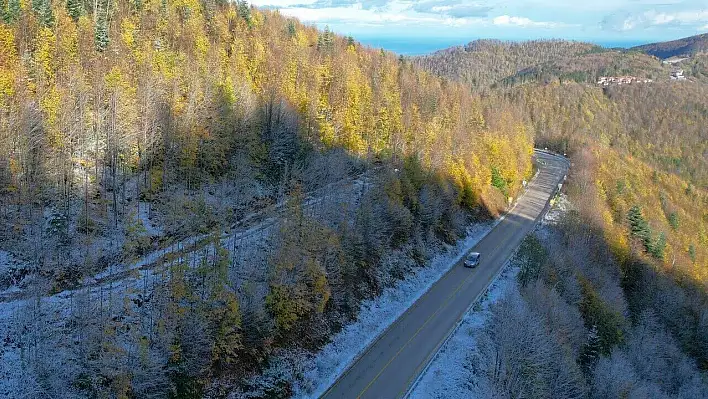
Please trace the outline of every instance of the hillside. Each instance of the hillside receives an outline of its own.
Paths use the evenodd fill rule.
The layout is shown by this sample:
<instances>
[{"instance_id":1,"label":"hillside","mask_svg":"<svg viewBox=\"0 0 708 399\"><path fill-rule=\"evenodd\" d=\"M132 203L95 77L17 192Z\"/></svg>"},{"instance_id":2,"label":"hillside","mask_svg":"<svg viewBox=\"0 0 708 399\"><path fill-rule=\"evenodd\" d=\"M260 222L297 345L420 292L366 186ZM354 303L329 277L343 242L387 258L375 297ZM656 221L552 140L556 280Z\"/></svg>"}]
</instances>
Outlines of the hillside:
<instances>
[{"instance_id":1,"label":"hillside","mask_svg":"<svg viewBox=\"0 0 708 399\"><path fill-rule=\"evenodd\" d=\"M672 41L662 42L633 47L631 50L644 52L662 59L666 59L672 57L691 56L708 51L708 33L704 34L693 36Z\"/></svg>"},{"instance_id":2,"label":"hillside","mask_svg":"<svg viewBox=\"0 0 708 399\"><path fill-rule=\"evenodd\" d=\"M518 370L518 358L496 358L498 353L517 353L519 340L538 342L532 346L545 348L549 352L539 357L529 354L537 366L518 380L522 382L564 380L563 388L592 397L620 397L630 392L652 392L652 397L703 397L705 393L705 373L708 368L708 337L705 333L708 304L708 186L707 163L708 87L702 81L704 59L699 54L670 67L652 56L633 51L623 52L599 50L555 59L526 68L492 85L486 92L504 96L523 109L532 128L536 145L570 154L573 163L566 188L573 207L553 229L538 234L537 241L526 253L519 280L520 295L504 300L483 332L486 336L481 357L476 358L473 369L477 383L482 378L484 389L511 397L517 394L504 377ZM459 65L454 59L427 58L426 62L441 64L429 68L447 71L444 77L471 85L474 91L481 85L467 78L477 73L477 65L468 65L470 72L447 67ZM655 78L653 83L601 87L585 84L598 74L628 74ZM537 330L532 328L519 335L505 334L511 321L524 319L540 324ZM668 81L669 68L684 68L690 81ZM680 374L674 367L653 360L670 357L684 365ZM646 330L662 338L660 344L641 340ZM496 359L486 371L483 365L490 356ZM453 48L448 54L463 55Z\"/></svg>"},{"instance_id":3,"label":"hillside","mask_svg":"<svg viewBox=\"0 0 708 399\"><path fill-rule=\"evenodd\" d=\"M521 42L505 42L489 40L479 40L462 47L454 47L436 52L432 54L414 58L413 62L432 73L471 85L475 90L494 86L509 87L521 84L537 82L546 83L553 81L589 83L595 83L600 76L624 76L628 75L655 80L668 80L672 69L653 57L637 52L627 52L603 48L592 44L558 40L548 40Z\"/></svg>"},{"instance_id":4,"label":"hillside","mask_svg":"<svg viewBox=\"0 0 708 399\"><path fill-rule=\"evenodd\" d=\"M708 83L708 52L703 54L698 54L691 57L678 63L677 66L684 69L685 73L689 76L695 79L704 83Z\"/></svg>"},{"instance_id":5,"label":"hillside","mask_svg":"<svg viewBox=\"0 0 708 399\"><path fill-rule=\"evenodd\" d=\"M548 62L561 61L573 56L598 50L596 45L586 43L558 40L546 40L522 42L507 42L495 40L476 40L464 46L454 47L423 56L413 58L414 63L435 74L464 82L476 87L486 87L529 68Z\"/></svg>"},{"instance_id":6,"label":"hillside","mask_svg":"<svg viewBox=\"0 0 708 399\"><path fill-rule=\"evenodd\" d=\"M565 186L574 207L548 236L520 251L531 271L525 275L524 303L497 317L499 331L510 331L508 320L532 320L511 339L487 342L490 354L532 352L522 363L510 355L513 382L494 372L500 387L520 390L496 396L544 396L566 386L567 396L584 397L701 397L708 363L708 89L701 81L664 81L669 67L647 53L610 51L590 44L556 40L515 43L483 40L421 58L404 58L357 42L242 1L198 0L130 1L0 0L0 397L99 398L291 397L302 379L302 359L310 359L362 315L368 302L422 270L430 273L415 289L420 295L447 269L433 261L463 255L466 243L507 208L533 174L532 156L534 145L569 154L573 163ZM598 74L630 74L655 78L652 84L600 87L591 83ZM704 73L705 59L693 57L692 77ZM517 351L492 349L517 342L531 343ZM381 319L363 321L381 328Z\"/></svg>"},{"instance_id":7,"label":"hillside","mask_svg":"<svg viewBox=\"0 0 708 399\"><path fill-rule=\"evenodd\" d=\"M520 84L537 82L544 83L555 81L566 82L589 83L594 84L601 76L631 76L659 81L669 79L671 68L663 64L656 59L639 53L629 53L613 50L599 51L581 54L536 65L529 67L499 81L494 85L502 87L512 87Z\"/></svg>"},{"instance_id":8,"label":"hillside","mask_svg":"<svg viewBox=\"0 0 708 399\"><path fill-rule=\"evenodd\" d=\"M464 236L470 223L496 217L531 174L532 137L518 108L502 97L472 97L465 86L440 79L389 53L367 49L353 40L309 27L274 11L254 9L243 2L197 1L91 2L37 0L30 2L4 1L0 35L0 260L1 363L0 396L57 397L221 397L237 387L250 388L244 381L268 367L273 353L315 351L358 314L360 301L374 296ZM269 395L279 398L293 392L289 383L276 380Z\"/></svg>"}]
</instances>

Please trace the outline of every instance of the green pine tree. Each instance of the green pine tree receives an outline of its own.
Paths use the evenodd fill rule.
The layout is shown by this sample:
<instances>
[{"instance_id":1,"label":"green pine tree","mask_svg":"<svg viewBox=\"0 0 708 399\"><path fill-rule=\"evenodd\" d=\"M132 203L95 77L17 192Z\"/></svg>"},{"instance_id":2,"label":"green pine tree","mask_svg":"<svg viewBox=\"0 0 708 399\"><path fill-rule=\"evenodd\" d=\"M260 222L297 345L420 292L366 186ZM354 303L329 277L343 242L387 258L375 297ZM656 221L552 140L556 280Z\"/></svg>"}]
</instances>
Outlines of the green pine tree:
<instances>
[{"instance_id":1,"label":"green pine tree","mask_svg":"<svg viewBox=\"0 0 708 399\"><path fill-rule=\"evenodd\" d=\"M110 42L108 21L107 12L103 11L100 8L96 11L99 12L99 16L96 21L95 30L95 46L97 51L102 52L107 48Z\"/></svg>"},{"instance_id":2,"label":"green pine tree","mask_svg":"<svg viewBox=\"0 0 708 399\"><path fill-rule=\"evenodd\" d=\"M21 10L20 0L8 0L7 10L5 14L5 20L7 23L11 23L17 20L20 16Z\"/></svg>"},{"instance_id":3,"label":"green pine tree","mask_svg":"<svg viewBox=\"0 0 708 399\"><path fill-rule=\"evenodd\" d=\"M68 14L72 18L76 23L83 12L82 0L67 0L66 7Z\"/></svg>"},{"instance_id":4,"label":"green pine tree","mask_svg":"<svg viewBox=\"0 0 708 399\"><path fill-rule=\"evenodd\" d=\"M639 238L643 241L645 247L648 252L652 252L653 244L651 238L651 231L646 220L644 218L640 207L636 205L629 210L628 217L630 225L631 234Z\"/></svg>"},{"instance_id":5,"label":"green pine tree","mask_svg":"<svg viewBox=\"0 0 708 399\"><path fill-rule=\"evenodd\" d=\"M501 174L497 168L493 166L491 169L491 185L499 189L506 197L507 196L507 184L501 175Z\"/></svg>"},{"instance_id":6,"label":"green pine tree","mask_svg":"<svg viewBox=\"0 0 708 399\"><path fill-rule=\"evenodd\" d=\"M41 0L41 5L38 11L38 15L43 26L46 27L54 27L55 20L51 4L51 0Z\"/></svg>"},{"instance_id":7,"label":"green pine tree","mask_svg":"<svg viewBox=\"0 0 708 399\"><path fill-rule=\"evenodd\" d=\"M658 259L664 259L664 253L666 245L666 235L662 231L659 235L655 242L652 243L651 248L650 252L652 256Z\"/></svg>"},{"instance_id":8,"label":"green pine tree","mask_svg":"<svg viewBox=\"0 0 708 399\"><path fill-rule=\"evenodd\" d=\"M250 27L252 23L251 18L251 12L250 7L246 1L244 0L239 0L237 3L237 11L238 15L246 21Z\"/></svg>"},{"instance_id":9,"label":"green pine tree","mask_svg":"<svg viewBox=\"0 0 708 399\"><path fill-rule=\"evenodd\" d=\"M679 218L677 213L675 212L673 212L669 214L668 219L669 223L673 230L677 230L679 226Z\"/></svg>"},{"instance_id":10,"label":"green pine tree","mask_svg":"<svg viewBox=\"0 0 708 399\"><path fill-rule=\"evenodd\" d=\"M8 18L8 7L7 0L0 0L0 17L4 23L9 23Z\"/></svg>"},{"instance_id":11,"label":"green pine tree","mask_svg":"<svg viewBox=\"0 0 708 399\"><path fill-rule=\"evenodd\" d=\"M292 38L296 36L297 31L296 26L294 20L289 20L287 25L288 33L289 37Z\"/></svg>"}]
</instances>

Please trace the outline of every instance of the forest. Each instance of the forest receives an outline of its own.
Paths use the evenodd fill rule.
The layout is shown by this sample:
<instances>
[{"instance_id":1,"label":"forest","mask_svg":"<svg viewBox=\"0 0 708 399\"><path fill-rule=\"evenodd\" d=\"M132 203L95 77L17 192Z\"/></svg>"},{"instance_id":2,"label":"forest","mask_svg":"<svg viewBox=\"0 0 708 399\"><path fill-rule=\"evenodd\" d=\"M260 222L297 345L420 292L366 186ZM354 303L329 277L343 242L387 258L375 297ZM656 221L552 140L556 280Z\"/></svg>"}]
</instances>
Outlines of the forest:
<instances>
[{"instance_id":1,"label":"forest","mask_svg":"<svg viewBox=\"0 0 708 399\"><path fill-rule=\"evenodd\" d=\"M708 213L707 150L708 86L697 80L635 84L603 88L590 84L566 83L554 79L545 84L530 84L501 90L510 101L526 109L525 114L534 134L535 145L569 154L573 163L565 190L573 208L555 225L528 238L520 250L517 261L521 266L517 290L494 307L492 320L485 326L480 347L468 363L480 379L474 383L500 397L518 397L530 392L533 397L655 397L706 398L706 371L708 367L708 256L706 252ZM700 63L700 55L687 62Z\"/></svg>"},{"instance_id":2,"label":"forest","mask_svg":"<svg viewBox=\"0 0 708 399\"><path fill-rule=\"evenodd\" d=\"M486 349L493 351L526 339L538 347L537 369L520 370L507 361L514 379L491 381L501 395L514 396L529 386L536 397L639 396L702 397L708 365L708 212L708 101L704 55L684 61L691 81L668 81L669 67L653 56L558 40L518 43L480 41L420 58L405 58L246 3L217 0L0 0L0 318L0 388L0 396L158 398L225 397L236 390L272 397L292 396L291 382L276 378L267 387L249 386L280 351L315 352L357 315L359 304L424 266L427 260L465 236L469 224L497 217L533 174L533 146L545 147L572 157L568 196L576 209L546 237L529 238L519 254L529 266L520 276L520 296L500 305ZM593 84L596 75L616 73L656 78L654 84L601 88ZM535 328L515 328L520 319ZM513 329L519 336L497 334Z\"/></svg>"},{"instance_id":3,"label":"forest","mask_svg":"<svg viewBox=\"0 0 708 399\"><path fill-rule=\"evenodd\" d=\"M219 0L49 1L3 0L0 4L0 269L1 361L0 396L59 397L222 397L267 367L270 355L282 349L315 350L357 313L357 304L424 264L428 258L465 234L468 223L496 217L531 175L532 133L521 108L504 97L470 96L465 86L435 77L396 55L362 46L353 39L310 27L271 11ZM269 395L288 396L292 389L283 382Z\"/></svg>"},{"instance_id":4,"label":"forest","mask_svg":"<svg viewBox=\"0 0 708 399\"><path fill-rule=\"evenodd\" d=\"M631 75L636 77L662 81L668 80L672 69L655 57L636 50L609 49L590 43L554 39L556 40L535 40L519 42L507 42L495 40L477 40L466 45L438 51L431 54L412 58L412 62L424 69L436 74L471 86L475 91L486 92L491 88L507 88L527 84L559 82L594 83L602 76L618 76Z\"/></svg>"}]
</instances>

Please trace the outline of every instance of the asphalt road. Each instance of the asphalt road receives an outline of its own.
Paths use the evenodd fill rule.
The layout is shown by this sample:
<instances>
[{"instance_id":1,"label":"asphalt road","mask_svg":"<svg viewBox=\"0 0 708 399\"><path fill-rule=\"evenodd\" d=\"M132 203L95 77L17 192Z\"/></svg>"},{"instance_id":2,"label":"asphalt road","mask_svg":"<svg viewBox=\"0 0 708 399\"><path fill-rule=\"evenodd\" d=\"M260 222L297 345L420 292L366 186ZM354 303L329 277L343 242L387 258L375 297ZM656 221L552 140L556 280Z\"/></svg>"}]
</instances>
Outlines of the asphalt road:
<instances>
[{"instance_id":1,"label":"asphalt road","mask_svg":"<svg viewBox=\"0 0 708 399\"><path fill-rule=\"evenodd\" d=\"M345 373L324 393L323 398L398 398L404 395L469 307L488 286L541 215L567 171L567 160L536 151L538 175L530 184L526 194L520 198L516 205L499 224L484 237L472 250L482 254L481 264L475 269L464 268L461 262L455 266L437 282L377 339Z\"/></svg>"}]
</instances>

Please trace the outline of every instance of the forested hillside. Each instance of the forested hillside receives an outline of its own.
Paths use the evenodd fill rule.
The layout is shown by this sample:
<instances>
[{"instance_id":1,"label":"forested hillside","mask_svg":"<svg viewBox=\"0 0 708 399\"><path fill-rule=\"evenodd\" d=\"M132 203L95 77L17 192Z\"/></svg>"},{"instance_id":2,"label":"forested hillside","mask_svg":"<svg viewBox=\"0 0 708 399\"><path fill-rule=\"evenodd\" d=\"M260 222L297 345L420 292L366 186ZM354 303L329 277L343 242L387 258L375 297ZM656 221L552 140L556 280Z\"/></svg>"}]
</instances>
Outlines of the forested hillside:
<instances>
[{"instance_id":1,"label":"forested hillside","mask_svg":"<svg viewBox=\"0 0 708 399\"><path fill-rule=\"evenodd\" d=\"M708 100L708 86L701 82L703 58L699 55L679 63L693 79L686 81L668 81L605 87L571 82L577 79L557 79L567 72L607 73L600 59L587 64L588 68L573 69L585 61L610 55L623 62L633 60L613 73L638 75L637 71L669 72L657 59L635 53L589 52L551 61L518 74L532 74L531 79L510 78L491 93L503 93L512 102L524 108L537 145L570 155L573 162L566 188L574 208L557 225L529 240L521 251L520 294L500 303L486 329L479 356L471 360L471 367L478 369L486 388L501 396L518 396L528 386L540 397L705 397L708 362L708 230ZM429 69L479 89L479 82L473 78L479 66L470 64L470 70L446 69L455 60L426 58L437 66ZM505 355L519 351L519 342L532 342L533 351L520 358Z\"/></svg>"},{"instance_id":2,"label":"forested hillside","mask_svg":"<svg viewBox=\"0 0 708 399\"><path fill-rule=\"evenodd\" d=\"M547 83L553 81L591 83L595 83L600 76L622 76L627 75L658 80L668 80L671 69L655 58L638 52L628 52L604 48L593 44L560 40L545 40L521 42L507 42L488 40L477 40L463 47L454 47L436 52L429 55L413 58L414 63L438 75L447 77L468 84L479 91L491 87L509 87L527 83Z\"/></svg>"},{"instance_id":3,"label":"forested hillside","mask_svg":"<svg viewBox=\"0 0 708 399\"><path fill-rule=\"evenodd\" d=\"M617 50L598 50L593 52L551 61L533 66L520 71L495 83L494 87L511 87L526 83L546 83L558 81L562 83L573 82L595 84L601 76L630 76L660 81L669 80L671 68L653 57L638 53L629 53Z\"/></svg>"},{"instance_id":4,"label":"forested hillside","mask_svg":"<svg viewBox=\"0 0 708 399\"><path fill-rule=\"evenodd\" d=\"M493 40L476 40L464 46L454 47L436 52L432 54L414 58L413 62L425 69L438 75L461 81L476 87L487 87L505 78L512 76L519 72L543 63L565 59L569 57L597 50L599 48L593 44L560 40L546 40L522 42L518 43Z\"/></svg>"},{"instance_id":5,"label":"forested hillside","mask_svg":"<svg viewBox=\"0 0 708 399\"><path fill-rule=\"evenodd\" d=\"M520 265L517 289L492 309L493 314L478 339L479 345L469 361L478 389L502 397L522 396L528 389L537 397L593 397L707 398L708 390L708 257L706 170L706 86L682 82L601 88L572 84L566 85L526 86L508 92L511 98L526 106L539 145L571 153L572 166L564 189L571 203L561 203L566 210L556 222L537 231L521 246L516 264Z\"/></svg>"},{"instance_id":6,"label":"forested hillside","mask_svg":"<svg viewBox=\"0 0 708 399\"><path fill-rule=\"evenodd\" d=\"M613 397L632 390L654 392L649 396L695 397L697 390L705 394L705 386L692 379L706 378L691 370L698 368L704 374L708 367L708 337L705 333L708 307L708 213L708 193L706 189L706 86L687 82L623 86L604 89L578 85L527 87L509 92L510 97L528 106L538 144L572 153L573 165L568 192L579 212L569 215L556 232L565 238L548 240L542 245L547 258L539 263L544 282L549 286L558 286L555 280L559 274L578 281L581 296L574 303L567 279L559 292L570 305L577 306L587 329L596 331L586 339L599 340L592 360L579 356L577 360L593 390ZM672 369L651 360L655 357L674 359ZM562 266L564 258L578 270L568 271ZM648 330L657 340L645 340ZM616 377L619 370L631 377ZM657 379L657 373L664 373L666 379ZM562 328L556 327L558 333L565 334Z\"/></svg>"},{"instance_id":7,"label":"forested hillside","mask_svg":"<svg viewBox=\"0 0 708 399\"><path fill-rule=\"evenodd\" d=\"M708 52L703 54L698 54L687 59L683 61L678 64L681 68L684 68L686 74L700 81L704 82L708 82Z\"/></svg>"},{"instance_id":8,"label":"forested hillside","mask_svg":"<svg viewBox=\"0 0 708 399\"><path fill-rule=\"evenodd\" d=\"M264 367L274 350L315 350L357 313L358 303L423 263L443 245L464 236L467 223L497 214L531 174L532 135L520 108L503 97L471 97L466 86L437 78L390 53L368 49L354 41L245 4L208 0L80 1L0 1L0 260L2 363L0 396L61 397L171 397L223 396ZM276 395L288 394L290 387L275 383Z\"/></svg>"},{"instance_id":9,"label":"forested hillside","mask_svg":"<svg viewBox=\"0 0 708 399\"><path fill-rule=\"evenodd\" d=\"M536 136L537 143L591 158L592 169L581 172L594 176L592 207L603 220L606 233L613 237L611 241L613 248L629 253L630 240L620 237L631 231L629 218L632 207L640 208L652 231L651 239L647 238L645 249L666 268L685 272L704 283L708 277L708 260L705 247L708 239L706 222L707 150L708 137L704 128L708 114L704 86L684 82L614 87L605 90L577 85L530 87L510 92L510 96L527 105Z\"/></svg>"},{"instance_id":10,"label":"forested hillside","mask_svg":"<svg viewBox=\"0 0 708 399\"><path fill-rule=\"evenodd\" d=\"M692 56L701 53L708 52L708 34L703 34L666 42L653 43L635 47L631 50L641 51L654 56L664 59L677 56Z\"/></svg>"}]
</instances>

